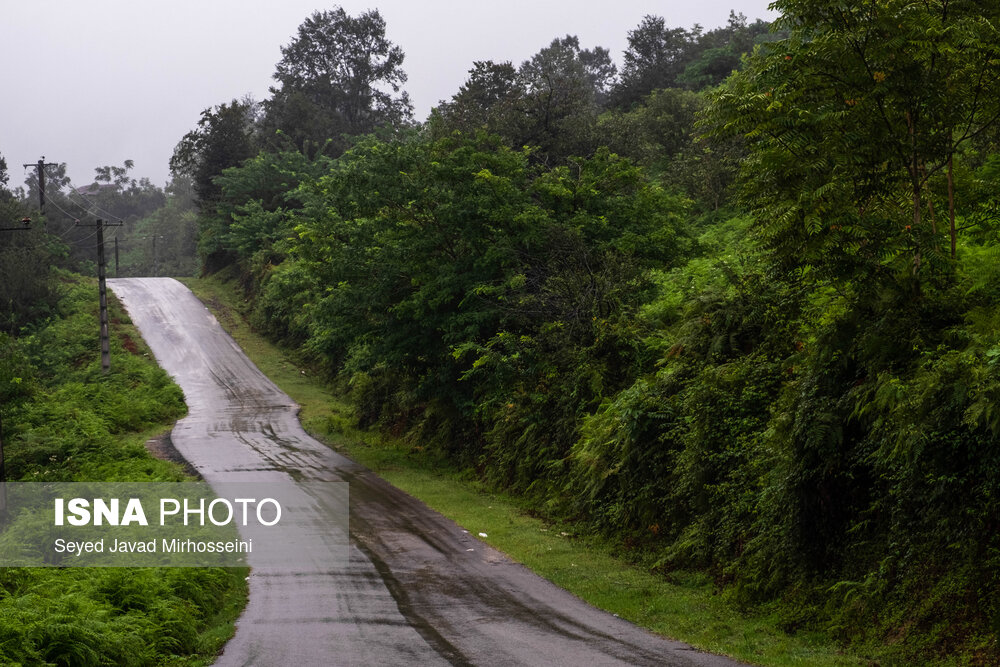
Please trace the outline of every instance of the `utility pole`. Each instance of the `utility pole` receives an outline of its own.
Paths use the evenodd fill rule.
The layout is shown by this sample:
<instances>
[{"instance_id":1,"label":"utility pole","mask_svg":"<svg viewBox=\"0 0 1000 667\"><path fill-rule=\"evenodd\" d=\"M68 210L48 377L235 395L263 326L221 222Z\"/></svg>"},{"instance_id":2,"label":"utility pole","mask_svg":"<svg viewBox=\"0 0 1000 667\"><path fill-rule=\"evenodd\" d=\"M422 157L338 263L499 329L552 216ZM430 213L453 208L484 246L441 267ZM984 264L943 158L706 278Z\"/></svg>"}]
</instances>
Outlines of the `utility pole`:
<instances>
[{"instance_id":1,"label":"utility pole","mask_svg":"<svg viewBox=\"0 0 1000 667\"><path fill-rule=\"evenodd\" d=\"M110 354L109 325L107 309L106 276L104 245L104 224L102 220L97 219L98 259L99 296L100 314L100 339L102 372L106 374L110 369Z\"/></svg>"},{"instance_id":2,"label":"utility pole","mask_svg":"<svg viewBox=\"0 0 1000 667\"><path fill-rule=\"evenodd\" d=\"M102 372L106 374L110 371L110 342L107 306L106 269L104 242L104 226L121 226L122 222L112 223L98 219L96 223L98 259L99 298L100 316L100 339ZM82 227L91 225L78 225Z\"/></svg>"},{"instance_id":3,"label":"utility pole","mask_svg":"<svg viewBox=\"0 0 1000 667\"><path fill-rule=\"evenodd\" d=\"M2 437L2 415L0 415L0 525L5 524L7 507L7 499L6 476Z\"/></svg>"},{"instance_id":4,"label":"utility pole","mask_svg":"<svg viewBox=\"0 0 1000 667\"><path fill-rule=\"evenodd\" d=\"M156 248L156 238L165 238L165 235L155 235L155 234L151 236L152 240L152 249L153 271L153 275L154 277L158 276L158 258Z\"/></svg>"},{"instance_id":5,"label":"utility pole","mask_svg":"<svg viewBox=\"0 0 1000 667\"><path fill-rule=\"evenodd\" d=\"M116 232L114 240L115 267L115 278L119 277L119 254L118 237Z\"/></svg>"},{"instance_id":6,"label":"utility pole","mask_svg":"<svg viewBox=\"0 0 1000 667\"><path fill-rule=\"evenodd\" d=\"M152 276L155 277L158 275L158 257L156 247L156 238L162 239L166 238L166 235L159 235L153 234L151 235L131 237L130 241L139 240L151 239L152 249Z\"/></svg>"},{"instance_id":7,"label":"utility pole","mask_svg":"<svg viewBox=\"0 0 1000 667\"><path fill-rule=\"evenodd\" d=\"M26 168L32 167L36 168L38 177L39 188L40 212L44 214L45 210L45 167L50 166L58 166L56 163L44 163L44 156L36 163L32 164L29 163L22 165Z\"/></svg>"}]
</instances>

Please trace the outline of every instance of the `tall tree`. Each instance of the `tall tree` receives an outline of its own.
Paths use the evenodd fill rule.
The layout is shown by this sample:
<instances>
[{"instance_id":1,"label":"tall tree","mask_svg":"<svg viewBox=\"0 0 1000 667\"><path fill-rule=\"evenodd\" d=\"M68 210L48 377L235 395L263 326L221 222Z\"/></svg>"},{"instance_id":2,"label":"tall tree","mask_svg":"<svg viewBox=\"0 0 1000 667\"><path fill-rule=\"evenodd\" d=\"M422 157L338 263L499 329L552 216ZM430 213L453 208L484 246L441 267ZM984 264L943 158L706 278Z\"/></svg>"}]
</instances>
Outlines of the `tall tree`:
<instances>
[{"instance_id":1,"label":"tall tree","mask_svg":"<svg viewBox=\"0 0 1000 667\"><path fill-rule=\"evenodd\" d=\"M279 85L271 88L272 98L265 103L264 127L270 133L280 129L301 149L316 148L331 140L333 152L341 152L347 145L344 135L359 135L369 133L381 127L401 127L412 120L412 105L406 92L400 89L408 78L402 67L404 52L385 37L385 21L377 10L370 10L354 18L338 7L332 10L313 13L299 28L296 38L282 49L282 58L273 77Z\"/></svg>"},{"instance_id":2,"label":"tall tree","mask_svg":"<svg viewBox=\"0 0 1000 667\"><path fill-rule=\"evenodd\" d=\"M455 130L470 132L485 128L504 136L509 136L508 121L524 92L518 79L517 70L510 62L476 61L470 70L468 78L451 100L440 104L433 112L431 123L433 128L443 127L445 133Z\"/></svg>"},{"instance_id":3,"label":"tall tree","mask_svg":"<svg viewBox=\"0 0 1000 667\"><path fill-rule=\"evenodd\" d=\"M524 94L519 105L520 119L519 145L535 145L541 147L541 157L551 164L563 163L571 156L590 156L597 147L596 119L604 104L617 72L607 50L602 47L582 49L576 36L557 38L520 66L519 75Z\"/></svg>"},{"instance_id":4,"label":"tall tree","mask_svg":"<svg viewBox=\"0 0 1000 667\"><path fill-rule=\"evenodd\" d=\"M576 36L568 35L563 38L557 38L520 66L519 74L528 94L552 99L551 105L569 104L575 106L594 105L599 106L603 104L618 71L610 57L608 50L599 46L592 49L582 49Z\"/></svg>"},{"instance_id":5,"label":"tall tree","mask_svg":"<svg viewBox=\"0 0 1000 667\"><path fill-rule=\"evenodd\" d=\"M782 0L773 5L784 14L777 24L790 31L790 38L774 44L754 57L748 70L730 80L731 84L715 98L710 120L722 132L745 136L751 153L744 162L743 199L756 212L762 236L788 266L809 267L828 277L891 275L907 283L919 278L927 266L946 266L941 212L950 209L941 197L934 203L931 192L932 179L947 178L958 150L970 140L996 127L1000 117L1000 5L962 0L915 2L907 0L850 2Z\"/></svg>"},{"instance_id":6,"label":"tall tree","mask_svg":"<svg viewBox=\"0 0 1000 667\"><path fill-rule=\"evenodd\" d=\"M692 31L681 28L668 28L663 17L646 15L638 27L628 33L628 47L624 53L621 79L614 92L614 101L617 106L626 108L638 102L654 90L676 86L677 77L683 72L692 55L692 49L700 32L698 28Z\"/></svg>"},{"instance_id":7,"label":"tall tree","mask_svg":"<svg viewBox=\"0 0 1000 667\"><path fill-rule=\"evenodd\" d=\"M707 32L699 36L695 49L683 71L676 79L678 85L694 90L699 90L720 84L726 78L734 71L740 68L742 56L751 52L757 43L777 40L782 33L770 33L771 24L759 19L749 24L745 15L731 12L727 25Z\"/></svg>"},{"instance_id":8,"label":"tall tree","mask_svg":"<svg viewBox=\"0 0 1000 667\"><path fill-rule=\"evenodd\" d=\"M166 205L166 193L147 178L136 179L128 173L134 168L133 160L125 160L122 166L109 165L96 168L94 183L90 188L78 188L79 197L94 205L103 213L113 215L128 222L133 222Z\"/></svg>"},{"instance_id":9,"label":"tall tree","mask_svg":"<svg viewBox=\"0 0 1000 667\"><path fill-rule=\"evenodd\" d=\"M519 149L525 146L538 147L534 159L551 164L565 163L570 156L590 156L601 143L596 133L597 117L604 107L618 71L605 48L583 49L576 36L569 35L554 40L515 70L511 63L476 62L466 82L450 102L440 104L431 120L432 135L439 136L458 130L467 132L482 128L504 137L511 147Z\"/></svg>"},{"instance_id":10,"label":"tall tree","mask_svg":"<svg viewBox=\"0 0 1000 667\"><path fill-rule=\"evenodd\" d=\"M170 167L175 176L186 176L192 179L195 193L200 207L203 211L211 211L219 197L220 191L214 180L226 168L237 166L257 153L258 148L256 136L259 105L248 97L204 110L196 128L185 135L175 149L170 161Z\"/></svg>"}]
</instances>

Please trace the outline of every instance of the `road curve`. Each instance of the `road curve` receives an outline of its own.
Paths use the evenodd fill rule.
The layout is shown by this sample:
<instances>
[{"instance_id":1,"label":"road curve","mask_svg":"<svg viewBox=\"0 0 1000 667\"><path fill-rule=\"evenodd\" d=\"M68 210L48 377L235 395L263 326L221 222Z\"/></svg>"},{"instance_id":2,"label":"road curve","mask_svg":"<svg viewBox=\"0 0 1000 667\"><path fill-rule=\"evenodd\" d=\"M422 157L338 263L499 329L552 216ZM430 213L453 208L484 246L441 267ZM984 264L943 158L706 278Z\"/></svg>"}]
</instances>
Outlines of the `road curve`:
<instances>
[{"instance_id":1,"label":"road curve","mask_svg":"<svg viewBox=\"0 0 1000 667\"><path fill-rule=\"evenodd\" d=\"M183 389L190 414L176 424L171 436L176 449L210 483L266 479L342 480L350 483L350 563L339 573L257 572L250 577L250 601L216 665L569 665L576 667L604 665L735 666L738 662L696 651L686 644L664 639L591 606L545 580L463 531L459 526L307 435L297 421L297 406L251 363L203 304L182 284L170 278L109 279L109 283L163 367Z\"/></svg>"}]
</instances>

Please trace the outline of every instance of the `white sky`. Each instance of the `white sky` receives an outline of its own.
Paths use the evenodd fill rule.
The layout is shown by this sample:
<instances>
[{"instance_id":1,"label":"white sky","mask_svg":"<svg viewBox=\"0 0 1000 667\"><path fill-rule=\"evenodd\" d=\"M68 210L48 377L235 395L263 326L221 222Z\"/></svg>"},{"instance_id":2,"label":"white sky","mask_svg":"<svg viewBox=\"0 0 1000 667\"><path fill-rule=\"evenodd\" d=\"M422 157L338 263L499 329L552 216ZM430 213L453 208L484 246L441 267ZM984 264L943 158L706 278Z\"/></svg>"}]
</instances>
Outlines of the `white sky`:
<instances>
[{"instance_id":1,"label":"white sky","mask_svg":"<svg viewBox=\"0 0 1000 667\"><path fill-rule=\"evenodd\" d=\"M336 6L305 0L0 0L0 152L7 160L13 186L22 183L23 165L45 156L47 162L65 162L76 186L91 182L95 167L135 160L134 175L164 186L168 178L168 161L178 140L196 125L201 110L251 93L258 100L266 98L281 46L289 43L304 19L314 11ZM508 0L504 2L387 0L379 3L345 0L339 4L353 16L377 5L387 24L387 37L404 50L409 91L418 121L425 119L431 108L457 91L475 60L510 60L517 66L559 35L576 34L584 48L604 46L620 66L628 31L635 28L647 13L666 17L668 25L690 28L696 22L708 29L724 25L732 8L751 19L775 17L767 8L770 0L704 0L697 2L638 0L595 1Z\"/></svg>"}]
</instances>

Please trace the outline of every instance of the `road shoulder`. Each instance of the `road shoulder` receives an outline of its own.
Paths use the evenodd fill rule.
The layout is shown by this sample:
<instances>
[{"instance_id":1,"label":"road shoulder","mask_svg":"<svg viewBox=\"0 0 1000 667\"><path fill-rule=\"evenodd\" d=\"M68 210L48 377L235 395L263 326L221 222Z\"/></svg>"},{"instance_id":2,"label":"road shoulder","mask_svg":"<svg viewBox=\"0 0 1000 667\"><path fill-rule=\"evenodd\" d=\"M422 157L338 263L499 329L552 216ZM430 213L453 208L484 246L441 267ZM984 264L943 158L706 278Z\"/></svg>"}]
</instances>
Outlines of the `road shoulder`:
<instances>
[{"instance_id":1,"label":"road shoulder","mask_svg":"<svg viewBox=\"0 0 1000 667\"><path fill-rule=\"evenodd\" d=\"M710 578L700 573L672 573L668 578L621 558L606 543L574 534L574 527L551 524L531 515L516 499L489 492L418 448L380 434L353 427L349 408L308 369L298 366L284 351L253 332L239 312L240 301L233 284L213 279L183 279L258 367L302 408L300 419L309 434L374 471L385 480L413 496L536 573L595 606L663 636L682 641L703 650L762 665L857 665L863 662L838 650L822 633L787 634L781 631L777 614L744 615L725 602Z\"/></svg>"}]
</instances>

